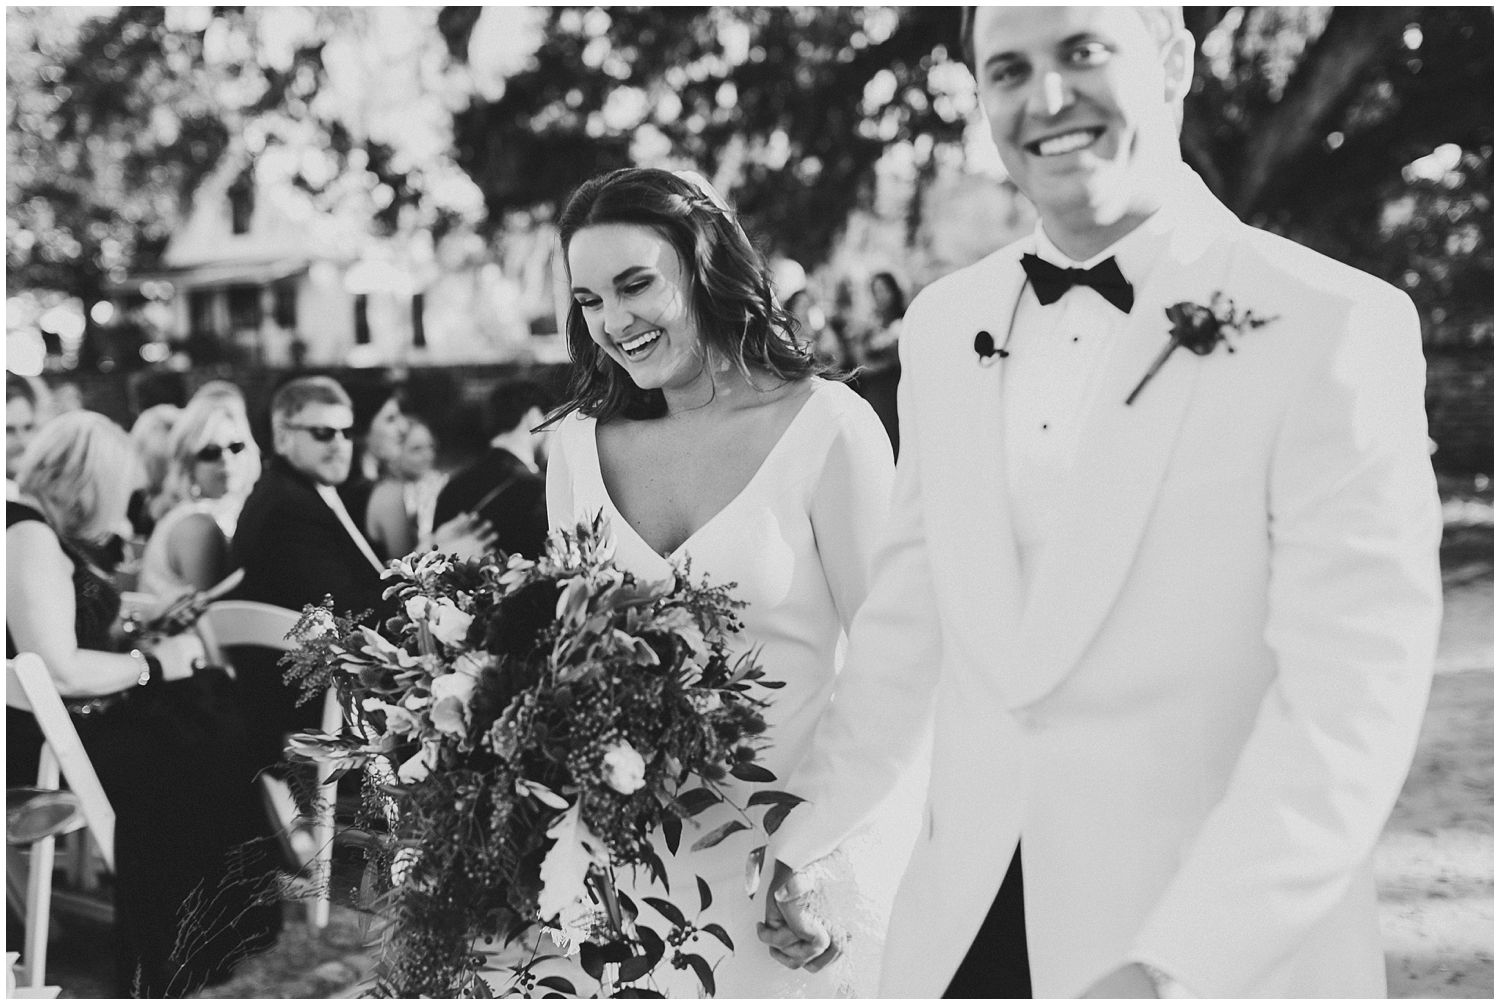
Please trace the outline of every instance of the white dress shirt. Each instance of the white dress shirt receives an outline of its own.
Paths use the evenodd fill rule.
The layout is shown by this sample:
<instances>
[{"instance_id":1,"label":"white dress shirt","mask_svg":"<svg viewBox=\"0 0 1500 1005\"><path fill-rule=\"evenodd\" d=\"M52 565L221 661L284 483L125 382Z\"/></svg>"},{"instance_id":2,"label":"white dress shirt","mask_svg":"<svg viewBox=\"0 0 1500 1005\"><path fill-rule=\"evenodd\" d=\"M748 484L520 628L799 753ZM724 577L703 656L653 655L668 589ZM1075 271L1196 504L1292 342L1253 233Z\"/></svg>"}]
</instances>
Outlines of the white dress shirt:
<instances>
[{"instance_id":1,"label":"white dress shirt","mask_svg":"<svg viewBox=\"0 0 1500 1005\"><path fill-rule=\"evenodd\" d=\"M365 536L355 525L342 500L333 486L319 484L316 490L325 503L331 510L356 544L375 569L383 572L385 567L377 557Z\"/></svg>"},{"instance_id":2,"label":"white dress shirt","mask_svg":"<svg viewBox=\"0 0 1500 1005\"><path fill-rule=\"evenodd\" d=\"M1032 572L1052 532L1078 451L1080 430L1097 397L1099 377L1111 341L1122 333L1130 315L1116 308L1092 288L1075 286L1050 305L1043 306L1029 287L1020 300L1007 347L1011 354L1004 362L1004 432L1006 473L1024 591L1029 594ZM1138 297L1167 240L1174 219L1165 208L1106 249L1083 262L1073 260L1054 245L1038 222L1035 233L1035 254L1060 268L1090 269L1113 256ZM1147 966L1160 998L1194 997L1166 972ZM1131 312L1157 307L1137 301Z\"/></svg>"},{"instance_id":3,"label":"white dress shirt","mask_svg":"<svg viewBox=\"0 0 1500 1005\"><path fill-rule=\"evenodd\" d=\"M1089 287L1072 287L1056 302L1043 307L1029 283L1019 302L1006 347L1010 354L1003 364L1003 392L1005 463L1023 586L1029 592L1031 572L1053 530L1053 520L1068 484L1079 445L1079 432L1098 394L1097 385L1110 342L1123 331L1129 316ZM1168 209L1161 209L1117 242L1084 262L1073 261L1053 244L1039 222L1034 236L1036 256L1058 267L1088 269L1113 256L1138 295L1166 242L1171 223ZM1137 302L1132 311L1149 308Z\"/></svg>"}]
</instances>

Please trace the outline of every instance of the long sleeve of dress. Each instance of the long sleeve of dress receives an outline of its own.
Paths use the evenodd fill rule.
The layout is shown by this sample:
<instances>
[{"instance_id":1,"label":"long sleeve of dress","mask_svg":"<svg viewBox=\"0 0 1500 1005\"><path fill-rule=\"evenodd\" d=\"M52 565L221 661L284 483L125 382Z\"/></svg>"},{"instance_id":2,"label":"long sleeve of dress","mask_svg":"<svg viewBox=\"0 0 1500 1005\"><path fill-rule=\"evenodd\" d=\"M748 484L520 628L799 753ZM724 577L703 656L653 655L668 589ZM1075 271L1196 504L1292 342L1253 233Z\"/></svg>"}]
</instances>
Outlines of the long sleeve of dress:
<instances>
[{"instance_id":1,"label":"long sleeve of dress","mask_svg":"<svg viewBox=\"0 0 1500 1005\"><path fill-rule=\"evenodd\" d=\"M848 657L809 753L789 779L786 789L808 800L795 809L773 839L767 853L797 870L826 856L869 821L909 775L930 737L930 710L941 659L940 633L922 522L919 451L904 449L896 469L888 511L870 567L868 594L852 623ZM914 429L918 418L904 401L910 390L904 383L898 392L903 398L903 423Z\"/></svg>"},{"instance_id":2,"label":"long sleeve of dress","mask_svg":"<svg viewBox=\"0 0 1500 1005\"><path fill-rule=\"evenodd\" d=\"M868 595L875 555L889 515L894 468L888 437L874 412L859 402L844 413L815 487L810 510L819 557L845 632Z\"/></svg>"}]
</instances>

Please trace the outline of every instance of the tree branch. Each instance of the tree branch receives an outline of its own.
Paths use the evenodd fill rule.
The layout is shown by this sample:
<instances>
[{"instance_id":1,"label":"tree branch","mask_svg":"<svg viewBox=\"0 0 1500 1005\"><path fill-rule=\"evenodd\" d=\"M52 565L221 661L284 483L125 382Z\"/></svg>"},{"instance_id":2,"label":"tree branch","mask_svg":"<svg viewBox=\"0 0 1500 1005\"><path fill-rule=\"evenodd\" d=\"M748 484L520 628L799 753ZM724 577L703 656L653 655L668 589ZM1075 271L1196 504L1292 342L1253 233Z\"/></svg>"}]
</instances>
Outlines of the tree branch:
<instances>
[{"instance_id":1,"label":"tree branch","mask_svg":"<svg viewBox=\"0 0 1500 1005\"><path fill-rule=\"evenodd\" d=\"M1247 148L1245 165L1232 207L1245 219L1259 207L1260 200L1280 171L1321 138L1321 128L1338 115L1381 54L1398 42L1401 28L1418 16L1419 7L1374 8L1336 7L1321 37L1310 47L1287 86L1284 97L1248 132L1259 140Z\"/></svg>"}]
</instances>

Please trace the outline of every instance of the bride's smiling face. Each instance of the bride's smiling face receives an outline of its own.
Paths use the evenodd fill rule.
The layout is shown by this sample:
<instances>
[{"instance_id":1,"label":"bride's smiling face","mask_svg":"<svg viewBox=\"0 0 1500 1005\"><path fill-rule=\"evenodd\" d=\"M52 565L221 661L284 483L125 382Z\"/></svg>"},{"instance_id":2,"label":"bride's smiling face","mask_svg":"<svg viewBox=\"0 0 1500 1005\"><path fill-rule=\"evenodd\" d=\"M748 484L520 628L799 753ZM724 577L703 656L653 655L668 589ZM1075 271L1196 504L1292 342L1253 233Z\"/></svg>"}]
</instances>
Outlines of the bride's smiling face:
<instances>
[{"instance_id":1,"label":"bride's smiling face","mask_svg":"<svg viewBox=\"0 0 1500 1005\"><path fill-rule=\"evenodd\" d=\"M702 337L691 307L688 280L684 266L672 245L650 227L628 224L602 224L582 228L572 237L567 254L572 296L580 311L593 341L643 389L683 389L703 377L705 353Z\"/></svg>"}]
</instances>

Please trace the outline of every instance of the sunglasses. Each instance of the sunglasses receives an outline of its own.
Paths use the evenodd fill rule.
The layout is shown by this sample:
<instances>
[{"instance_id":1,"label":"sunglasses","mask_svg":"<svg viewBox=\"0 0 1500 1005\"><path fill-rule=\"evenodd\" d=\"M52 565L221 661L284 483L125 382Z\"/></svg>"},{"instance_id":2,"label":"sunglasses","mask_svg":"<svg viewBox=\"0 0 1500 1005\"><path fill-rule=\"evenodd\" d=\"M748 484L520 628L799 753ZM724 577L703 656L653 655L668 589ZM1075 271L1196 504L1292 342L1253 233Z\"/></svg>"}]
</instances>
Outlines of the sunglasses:
<instances>
[{"instance_id":1,"label":"sunglasses","mask_svg":"<svg viewBox=\"0 0 1500 1005\"><path fill-rule=\"evenodd\" d=\"M288 425L288 429L307 432L314 440L320 443L330 443L336 438L350 439L351 427Z\"/></svg>"},{"instance_id":2,"label":"sunglasses","mask_svg":"<svg viewBox=\"0 0 1500 1005\"><path fill-rule=\"evenodd\" d=\"M226 452L237 455L246 449L246 443L239 441L235 441L224 445L214 444L205 445L193 455L198 462L212 463L220 460Z\"/></svg>"}]
</instances>

